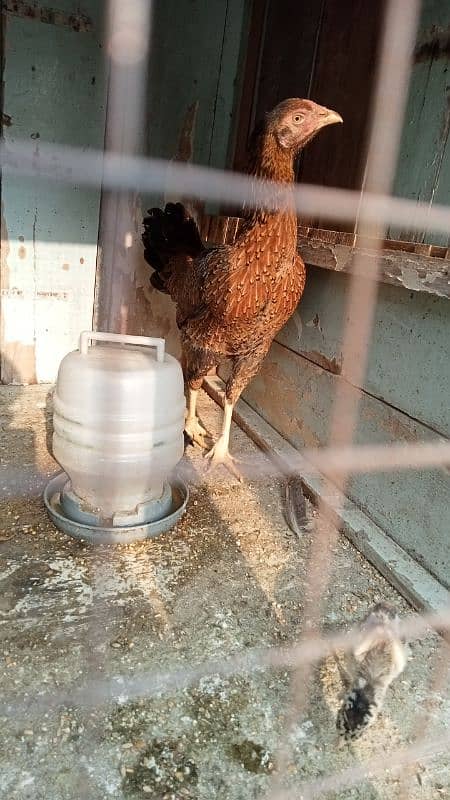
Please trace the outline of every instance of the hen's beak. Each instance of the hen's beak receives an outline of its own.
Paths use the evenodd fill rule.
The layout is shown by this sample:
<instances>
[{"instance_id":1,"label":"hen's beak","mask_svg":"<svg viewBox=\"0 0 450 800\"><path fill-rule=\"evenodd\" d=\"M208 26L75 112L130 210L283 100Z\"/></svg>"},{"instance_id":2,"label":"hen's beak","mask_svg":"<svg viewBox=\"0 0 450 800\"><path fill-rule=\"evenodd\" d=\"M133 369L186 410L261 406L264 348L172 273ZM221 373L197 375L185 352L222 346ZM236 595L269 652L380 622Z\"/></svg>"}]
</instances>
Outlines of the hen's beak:
<instances>
[{"instance_id":1,"label":"hen's beak","mask_svg":"<svg viewBox=\"0 0 450 800\"><path fill-rule=\"evenodd\" d=\"M324 109L323 122L323 126L327 125L339 123L343 123L343 120L340 114L335 111L328 109Z\"/></svg>"}]
</instances>

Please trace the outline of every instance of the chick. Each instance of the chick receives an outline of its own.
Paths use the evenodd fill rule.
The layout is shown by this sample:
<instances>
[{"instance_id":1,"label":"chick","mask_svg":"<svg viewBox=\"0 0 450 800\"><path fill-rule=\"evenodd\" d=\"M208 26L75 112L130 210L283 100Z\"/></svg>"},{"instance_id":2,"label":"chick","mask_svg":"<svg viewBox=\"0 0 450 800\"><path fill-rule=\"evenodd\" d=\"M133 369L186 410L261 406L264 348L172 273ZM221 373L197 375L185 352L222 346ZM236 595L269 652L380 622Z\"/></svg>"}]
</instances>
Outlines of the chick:
<instances>
[{"instance_id":1,"label":"chick","mask_svg":"<svg viewBox=\"0 0 450 800\"><path fill-rule=\"evenodd\" d=\"M400 675L404 669L407 661L407 649L399 634L399 618L395 609L387 604L379 603L373 607L361 625L361 639L353 651L352 656L353 664L346 681L348 689L338 713L336 727L346 740L357 739L369 727L373 724L382 708L387 691L394 679Z\"/></svg>"}]
</instances>

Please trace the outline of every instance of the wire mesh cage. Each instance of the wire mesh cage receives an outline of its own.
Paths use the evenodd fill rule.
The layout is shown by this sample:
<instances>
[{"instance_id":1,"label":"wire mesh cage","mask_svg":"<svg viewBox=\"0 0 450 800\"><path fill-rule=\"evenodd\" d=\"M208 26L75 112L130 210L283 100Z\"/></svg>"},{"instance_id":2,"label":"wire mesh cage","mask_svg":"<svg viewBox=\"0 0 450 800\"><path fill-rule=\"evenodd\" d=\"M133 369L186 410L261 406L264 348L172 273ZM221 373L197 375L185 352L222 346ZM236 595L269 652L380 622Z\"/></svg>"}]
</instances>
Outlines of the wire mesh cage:
<instances>
[{"instance_id":1,"label":"wire mesh cage","mask_svg":"<svg viewBox=\"0 0 450 800\"><path fill-rule=\"evenodd\" d=\"M193 780L196 769L183 746L166 758L157 719L152 753L146 747L137 722L130 717L128 742L124 742L115 784L89 766L88 750L101 754L104 744L94 724L74 722L78 713L94 717L96 709L112 703L125 722L130 704L139 712L139 703L215 684L214 680L234 681L262 674L283 686L283 708L278 718L279 734L273 754L265 758L252 744L248 773L262 775L260 783L242 788L241 797L281 798L412 796L409 778L425 760L442 764L442 775L450 775L444 763L450 742L447 721L439 732L431 729L428 699L448 690L448 635L450 612L446 587L428 603L423 586L406 589L418 576L408 575L400 583L391 564L377 565L419 610L401 617L395 641L422 641L431 629L441 634L433 666L428 671L423 703L418 702L409 741L386 743L384 753L365 751L327 771L320 763L314 777L306 770L291 770L300 729L316 701L312 687L319 666L337 652L353 653L362 639L359 623L343 633L322 620L336 565L336 549L342 529L354 543L359 537L345 515L349 483L359 475L438 469L448 476L450 444L443 435L377 444L356 440L361 395L349 392L347 381L337 381L328 421L326 445L281 448L263 442L265 453L253 450L247 456L244 470L250 493L259 481L300 474L304 491L316 498L315 528L304 554L301 608L296 634L286 645L263 637L262 646L230 647L202 659L188 648L177 664L159 656L149 670L117 663L94 646L106 621L95 609L96 592L108 598L107 584L118 564L113 550L79 567L90 572L89 591L95 602L78 632L84 643L82 675L74 674L31 696L27 670L16 679L17 691L3 696L4 727L21 723L21 742L34 742L33 760L45 752L33 732L39 721L60 715L59 733L67 729L67 738L81 737L82 745L73 755L87 782L80 782L79 796L118 796L193 797L233 797L233 786ZM313 264L319 247L328 246L332 237L325 224L333 227L333 244L352 250L345 302L341 361L352 365L351 384L363 387L373 338L380 278L386 267L385 252L398 244L390 230L433 231L437 244L414 242L414 253L438 260L433 280L448 291L448 244L450 213L447 205L403 199L393 193L421 6L419 0L387 0L383 7L371 103L362 185L358 190L302 182L289 186L222 169L192 163L192 142L188 129L180 139L180 152L170 160L146 156L146 101L156 90L157 68L149 69L153 24L162 7L147 0L109 1L104 43L107 96L104 145L94 149L31 138L3 136L0 147L2 178L34 193L46 187L76 186L76 191L101 190L93 319L95 328L130 333L136 320L136 248L140 249L140 196L159 200L184 199L197 216L203 239L210 246L233 244L240 229L239 208L293 208L299 219L299 243ZM13 490L26 503L29 479L25 464L4 460L5 497ZM198 491L196 505L214 503L214 490L220 491L220 475L214 488L195 467L188 476ZM163 600L146 583L143 574L152 568L143 551L138 551L138 581L152 597L158 618L168 617ZM3 785L4 797L28 796L34 781L32 769L25 785L15 776ZM396 777L387 794L369 794L368 781L387 774ZM89 19L81 14L69 18L61 12L54 23L89 30ZM161 794L156 781L158 763L163 774L169 759L175 777ZM233 411L243 431L251 429L251 410L241 402ZM260 32L269 24L267 4L255 4L252 26L260 16ZM4 383L21 383L22 373L16 381L5 349L2 366ZM247 54L258 73L258 49L251 35ZM2 15L24 13L24 4L7 2ZM321 220L322 239L312 236L310 220ZM377 550L360 530L365 556ZM444 796L450 787L444 777L432 789ZM255 107L247 106L248 128L254 123ZM27 11L33 16L49 12L33 4ZM129 766L125 755L136 750L136 765ZM128 647L118 636L112 645L117 651ZM210 382L209 391L216 399L219 383ZM196 518L200 532L209 524L203 520ZM241 749L236 757L242 763L247 756ZM205 735L215 738L212 722ZM199 108L191 106L191 124ZM290 393L276 401L289 403ZM219 578L214 592L222 592Z\"/></svg>"}]
</instances>

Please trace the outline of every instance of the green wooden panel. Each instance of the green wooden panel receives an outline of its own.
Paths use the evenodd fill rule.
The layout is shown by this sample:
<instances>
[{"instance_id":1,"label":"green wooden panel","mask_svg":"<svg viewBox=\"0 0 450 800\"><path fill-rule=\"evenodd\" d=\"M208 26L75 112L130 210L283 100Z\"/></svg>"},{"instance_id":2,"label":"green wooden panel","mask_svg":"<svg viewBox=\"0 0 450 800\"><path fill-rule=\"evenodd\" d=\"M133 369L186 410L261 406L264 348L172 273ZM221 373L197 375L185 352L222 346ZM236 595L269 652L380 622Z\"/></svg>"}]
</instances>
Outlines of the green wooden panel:
<instances>
[{"instance_id":1,"label":"green wooden panel","mask_svg":"<svg viewBox=\"0 0 450 800\"><path fill-rule=\"evenodd\" d=\"M100 189L88 190L74 182L57 184L37 179L23 179L5 175L2 184L2 206L7 237L2 284L1 312L2 316L1 346L6 357L17 362L17 372L24 381L33 380L50 381L54 379L59 362L66 352L76 346L80 330L91 327L97 246ZM72 145L86 150L103 148L106 87L102 41L104 2L89 0L83 3L83 11L90 19L90 30L77 32L67 23L50 24L7 13L5 28L4 110L11 118L11 124L4 128L5 143L32 139L37 154L41 142ZM52 5L69 15L79 10L77 2L66 0ZM3 380L11 379L2 369Z\"/></svg>"},{"instance_id":2,"label":"green wooden panel","mask_svg":"<svg viewBox=\"0 0 450 800\"><path fill-rule=\"evenodd\" d=\"M4 81L4 112L12 117L12 125L4 129L5 142L35 139L37 153L40 142L66 144L83 148L102 149L104 138L105 99L105 81L102 44L98 26L90 33L77 33L70 29L8 15L6 29L6 51ZM41 240L97 242L99 190L90 191L80 187L75 183L62 186L30 181L20 181L16 178L3 178L3 194L8 230L13 234L31 235L36 202L39 206L34 238ZM83 6L98 15L99 2L92 0ZM67 1L60 5L64 11L76 10L77 3Z\"/></svg>"},{"instance_id":3,"label":"green wooden panel","mask_svg":"<svg viewBox=\"0 0 450 800\"><path fill-rule=\"evenodd\" d=\"M449 90L449 58L448 47L426 46L431 42L449 38L450 20L450 0L423 0L422 10L417 39L415 62L412 68L409 93L394 189L394 194L416 201L426 202L431 205L435 202L450 203L450 153L448 142L450 121ZM425 241L445 245L449 244L449 237L425 230L404 229L400 230L393 227L389 233L391 237L421 242Z\"/></svg>"},{"instance_id":4,"label":"green wooden panel","mask_svg":"<svg viewBox=\"0 0 450 800\"><path fill-rule=\"evenodd\" d=\"M234 106L235 85L238 77L239 57L243 24L246 18L244 0L193 0L181 3L177 0L155 0L154 8L149 90L149 122L148 145L151 156L171 159L175 153L179 132L188 106L199 100L199 110L196 124L194 161L201 164L209 164L219 167L225 167Z\"/></svg>"},{"instance_id":5,"label":"green wooden panel","mask_svg":"<svg viewBox=\"0 0 450 800\"><path fill-rule=\"evenodd\" d=\"M437 438L434 433L400 412L387 406L381 401L364 394L341 378L326 371L275 342L261 370L245 392L244 399L269 423L297 448L327 445L333 401L338 380L350 399L358 398L360 405L359 416L355 439L358 444L429 441ZM348 488L348 495L359 505L401 546L422 564L446 586L450 586L450 550L448 543L450 497L450 477L448 472L438 470L410 471L362 474L352 479Z\"/></svg>"},{"instance_id":6,"label":"green wooden panel","mask_svg":"<svg viewBox=\"0 0 450 800\"><path fill-rule=\"evenodd\" d=\"M373 331L370 344L368 370L361 388L446 435L450 435L450 369L448 356L450 339L450 321L448 300L414 292L410 292L403 288L380 284ZM353 363L344 363L342 355L342 336L350 276L310 267L308 271L306 290L296 312L278 336L278 340L294 351L333 372L340 373L353 384Z\"/></svg>"}]
</instances>

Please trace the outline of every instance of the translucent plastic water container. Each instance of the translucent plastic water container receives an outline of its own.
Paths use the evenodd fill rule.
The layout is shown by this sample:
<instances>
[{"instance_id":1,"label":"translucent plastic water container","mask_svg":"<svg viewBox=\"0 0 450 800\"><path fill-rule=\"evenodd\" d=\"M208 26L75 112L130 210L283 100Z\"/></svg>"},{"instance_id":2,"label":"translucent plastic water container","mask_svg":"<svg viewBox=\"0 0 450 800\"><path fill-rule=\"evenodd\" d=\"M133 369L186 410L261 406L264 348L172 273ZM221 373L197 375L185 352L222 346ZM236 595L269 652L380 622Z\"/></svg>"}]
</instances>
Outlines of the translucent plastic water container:
<instances>
[{"instance_id":1,"label":"translucent plastic water container","mask_svg":"<svg viewBox=\"0 0 450 800\"><path fill-rule=\"evenodd\" d=\"M53 448L54 456L68 476L68 481L62 493L61 503L68 517L96 525L108 524L122 526L145 522L161 517L171 504L170 486L167 481L169 475L183 455L183 436L185 404L182 370L177 360L166 353L163 339L84 331L80 338L79 349L67 355L61 362L54 397L54 425Z\"/></svg>"}]
</instances>

